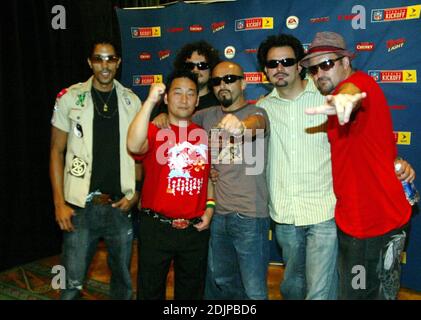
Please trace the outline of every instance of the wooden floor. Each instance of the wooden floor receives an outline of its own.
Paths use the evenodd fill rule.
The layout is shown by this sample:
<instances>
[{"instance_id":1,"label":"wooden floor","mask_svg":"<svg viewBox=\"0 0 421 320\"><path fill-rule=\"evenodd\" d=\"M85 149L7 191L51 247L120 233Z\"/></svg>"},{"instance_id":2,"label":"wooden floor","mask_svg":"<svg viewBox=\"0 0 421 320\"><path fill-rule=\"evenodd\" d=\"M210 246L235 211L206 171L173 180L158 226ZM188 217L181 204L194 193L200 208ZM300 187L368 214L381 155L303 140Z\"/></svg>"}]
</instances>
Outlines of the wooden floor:
<instances>
[{"instance_id":1,"label":"wooden floor","mask_svg":"<svg viewBox=\"0 0 421 320\"><path fill-rule=\"evenodd\" d=\"M104 245L101 243L95 256L89 272L88 277L104 282L109 282L110 277L110 273L107 266L106 261L107 254ZM268 278L269 300L281 300L282 298L279 291L279 286L283 278L284 266L270 265ZM402 288L397 299L402 300L421 300L421 292L415 292L415 291ZM133 249L133 255L131 272L134 286L136 288L137 257L137 245L135 241ZM173 299L173 273L171 269L168 279L167 288L167 299Z\"/></svg>"}]
</instances>

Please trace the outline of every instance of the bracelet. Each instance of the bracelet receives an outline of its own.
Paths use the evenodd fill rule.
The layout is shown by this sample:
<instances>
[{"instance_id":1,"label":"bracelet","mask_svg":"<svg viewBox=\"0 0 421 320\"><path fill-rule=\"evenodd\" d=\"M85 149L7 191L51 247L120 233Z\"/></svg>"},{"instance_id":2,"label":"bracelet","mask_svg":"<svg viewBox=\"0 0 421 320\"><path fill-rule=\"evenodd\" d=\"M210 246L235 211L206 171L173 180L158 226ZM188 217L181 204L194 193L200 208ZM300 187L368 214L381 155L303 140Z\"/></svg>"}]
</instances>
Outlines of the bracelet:
<instances>
[{"instance_id":1,"label":"bracelet","mask_svg":"<svg viewBox=\"0 0 421 320\"><path fill-rule=\"evenodd\" d=\"M206 203L206 208L210 208L215 209L216 205L216 203L214 199L208 199Z\"/></svg>"}]
</instances>

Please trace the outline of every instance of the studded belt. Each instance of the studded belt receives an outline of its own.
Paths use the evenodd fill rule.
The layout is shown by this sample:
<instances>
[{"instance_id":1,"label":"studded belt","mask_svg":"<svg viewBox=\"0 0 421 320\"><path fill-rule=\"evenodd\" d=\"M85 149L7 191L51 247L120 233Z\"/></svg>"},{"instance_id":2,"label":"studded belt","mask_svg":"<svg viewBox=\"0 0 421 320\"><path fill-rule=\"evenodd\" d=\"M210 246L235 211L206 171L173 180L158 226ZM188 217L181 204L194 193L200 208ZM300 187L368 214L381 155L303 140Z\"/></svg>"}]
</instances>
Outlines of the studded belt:
<instances>
[{"instance_id":1,"label":"studded belt","mask_svg":"<svg viewBox=\"0 0 421 320\"><path fill-rule=\"evenodd\" d=\"M142 208L141 211L142 213L147 215L153 218L154 219L156 219L162 223L169 224L172 228L179 229L184 229L188 228L188 227L199 223L203 221L200 217L191 219L170 218L163 215L157 212L147 208Z\"/></svg>"}]
</instances>

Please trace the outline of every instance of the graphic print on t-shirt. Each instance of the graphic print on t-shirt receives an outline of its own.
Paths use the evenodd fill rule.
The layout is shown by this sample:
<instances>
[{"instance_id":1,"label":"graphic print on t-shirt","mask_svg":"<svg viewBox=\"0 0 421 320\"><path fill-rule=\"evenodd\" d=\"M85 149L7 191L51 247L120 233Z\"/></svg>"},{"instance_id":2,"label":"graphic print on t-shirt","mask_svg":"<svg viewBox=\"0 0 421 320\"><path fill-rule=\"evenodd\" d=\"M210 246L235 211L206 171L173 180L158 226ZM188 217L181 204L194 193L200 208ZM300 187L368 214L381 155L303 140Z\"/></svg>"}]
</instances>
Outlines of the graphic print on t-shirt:
<instances>
[{"instance_id":1,"label":"graphic print on t-shirt","mask_svg":"<svg viewBox=\"0 0 421 320\"><path fill-rule=\"evenodd\" d=\"M240 136L232 136L226 131L222 129L216 128L211 129L210 143L212 159L212 165L219 164L243 164L243 138Z\"/></svg>"},{"instance_id":2,"label":"graphic print on t-shirt","mask_svg":"<svg viewBox=\"0 0 421 320\"><path fill-rule=\"evenodd\" d=\"M168 165L170 169L170 172L168 176L168 182L167 193L173 194L175 196L177 193L183 195L187 192L189 195L200 194L205 180L197 177L203 176L199 172L205 170L205 165L208 160L208 148L205 144L194 145L186 141L185 141L170 148L168 152Z\"/></svg>"},{"instance_id":3,"label":"graphic print on t-shirt","mask_svg":"<svg viewBox=\"0 0 421 320\"><path fill-rule=\"evenodd\" d=\"M242 143L235 143L229 142L228 145L222 148L219 154L217 163L226 164L241 164L243 159L242 152Z\"/></svg>"}]
</instances>

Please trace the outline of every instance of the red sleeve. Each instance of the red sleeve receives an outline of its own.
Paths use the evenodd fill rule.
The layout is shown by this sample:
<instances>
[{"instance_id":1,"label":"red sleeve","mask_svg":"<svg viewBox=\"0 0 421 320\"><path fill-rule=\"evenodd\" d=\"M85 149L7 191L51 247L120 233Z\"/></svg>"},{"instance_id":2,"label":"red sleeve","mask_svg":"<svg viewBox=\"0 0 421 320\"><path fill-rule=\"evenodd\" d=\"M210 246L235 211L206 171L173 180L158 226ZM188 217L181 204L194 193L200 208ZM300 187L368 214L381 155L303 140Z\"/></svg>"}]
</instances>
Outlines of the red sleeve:
<instances>
[{"instance_id":1,"label":"red sleeve","mask_svg":"<svg viewBox=\"0 0 421 320\"><path fill-rule=\"evenodd\" d=\"M143 161L154 148L155 140L156 134L157 136L158 129L156 126L151 123L149 123L148 130L147 138L148 140L148 151L144 154L136 154L132 153L131 155L135 161L139 161L139 162Z\"/></svg>"},{"instance_id":2,"label":"red sleeve","mask_svg":"<svg viewBox=\"0 0 421 320\"><path fill-rule=\"evenodd\" d=\"M351 83L355 85L361 92L367 92L373 84L373 81L375 84L375 82L371 77L364 74L359 71L358 71L340 83L338 85L335 90L333 94L337 94L341 86L346 83Z\"/></svg>"}]
</instances>

